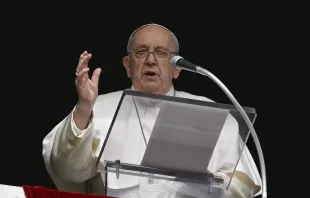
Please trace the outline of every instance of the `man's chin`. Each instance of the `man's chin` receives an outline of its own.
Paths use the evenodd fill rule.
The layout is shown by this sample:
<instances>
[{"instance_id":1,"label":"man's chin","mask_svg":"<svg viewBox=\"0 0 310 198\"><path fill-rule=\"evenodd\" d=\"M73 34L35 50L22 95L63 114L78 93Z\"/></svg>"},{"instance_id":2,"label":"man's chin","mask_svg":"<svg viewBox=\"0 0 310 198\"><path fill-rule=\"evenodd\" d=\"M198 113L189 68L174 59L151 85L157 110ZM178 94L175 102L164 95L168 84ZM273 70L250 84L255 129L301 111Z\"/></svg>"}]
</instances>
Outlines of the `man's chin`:
<instances>
[{"instance_id":1,"label":"man's chin","mask_svg":"<svg viewBox=\"0 0 310 198\"><path fill-rule=\"evenodd\" d=\"M158 92L161 88L161 83L157 82L149 82L145 83L142 83L142 87L145 92L153 92L151 93Z\"/></svg>"}]
</instances>

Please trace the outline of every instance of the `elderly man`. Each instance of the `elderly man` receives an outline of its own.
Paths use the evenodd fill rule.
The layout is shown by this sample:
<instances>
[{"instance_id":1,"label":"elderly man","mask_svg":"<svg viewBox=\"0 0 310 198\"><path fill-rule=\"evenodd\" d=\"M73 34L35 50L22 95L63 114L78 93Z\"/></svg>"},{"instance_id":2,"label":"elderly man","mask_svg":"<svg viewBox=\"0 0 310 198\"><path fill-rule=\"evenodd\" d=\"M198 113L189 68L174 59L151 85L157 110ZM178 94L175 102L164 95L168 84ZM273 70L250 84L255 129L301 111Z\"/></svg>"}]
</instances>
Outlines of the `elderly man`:
<instances>
[{"instance_id":1,"label":"elderly man","mask_svg":"<svg viewBox=\"0 0 310 198\"><path fill-rule=\"evenodd\" d=\"M104 194L103 181L102 177L97 171L95 165L98 155L122 93L119 91L98 96L98 83L101 69L97 68L89 78L89 73L88 63L92 55L86 51L81 54L76 71L76 87L78 95L78 102L70 114L57 125L53 129L43 140L43 156L47 170L52 179L59 190L75 192L85 192L99 194ZM198 100L211 101L210 99L175 90L171 80L178 78L180 71L171 65L171 59L179 50L178 40L170 30L158 24L147 24L134 31L129 39L127 49L128 55L123 58L123 64L129 77L132 81L132 90L156 94L162 94ZM226 183L232 171L228 161L238 156L234 151L239 150L237 124L231 118L225 124L217 145L208 169L217 175L223 177ZM233 177L229 190L223 192L223 197L249 197L260 192L261 180L254 162L248 150L245 149ZM126 197L125 194L129 195L131 190L136 191L136 183L129 187L120 182L114 181L115 186L111 180L111 191L113 196ZM194 190L190 190L176 193L170 197L199 197ZM156 113L148 117L144 114L139 115L143 126L148 119L155 121ZM157 107L145 105L143 112L152 112ZM144 133L150 135L151 129L145 127ZM143 197L152 195L139 195ZM129 118L123 122L129 122Z\"/></svg>"}]
</instances>

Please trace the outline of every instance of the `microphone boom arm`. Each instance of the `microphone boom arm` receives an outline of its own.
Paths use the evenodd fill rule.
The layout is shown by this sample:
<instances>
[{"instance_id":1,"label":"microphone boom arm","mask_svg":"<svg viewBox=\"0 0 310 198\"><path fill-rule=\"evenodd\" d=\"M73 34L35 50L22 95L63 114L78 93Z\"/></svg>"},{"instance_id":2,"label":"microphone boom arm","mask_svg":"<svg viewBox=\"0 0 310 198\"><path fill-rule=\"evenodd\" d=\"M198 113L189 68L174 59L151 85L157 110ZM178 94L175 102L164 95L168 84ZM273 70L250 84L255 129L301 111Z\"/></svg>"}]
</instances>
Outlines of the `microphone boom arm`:
<instances>
[{"instance_id":1,"label":"microphone boom arm","mask_svg":"<svg viewBox=\"0 0 310 198\"><path fill-rule=\"evenodd\" d=\"M198 73L202 75L207 76L217 84L228 97L235 106L242 116L250 130L252 136L257 150L259 159L262 177L262 198L267 198L267 187L265 162L262 149L257 135L255 130L250 120L245 112L241 106L232 94L228 89L217 77L207 70L201 67L197 66L196 69L196 73Z\"/></svg>"}]
</instances>

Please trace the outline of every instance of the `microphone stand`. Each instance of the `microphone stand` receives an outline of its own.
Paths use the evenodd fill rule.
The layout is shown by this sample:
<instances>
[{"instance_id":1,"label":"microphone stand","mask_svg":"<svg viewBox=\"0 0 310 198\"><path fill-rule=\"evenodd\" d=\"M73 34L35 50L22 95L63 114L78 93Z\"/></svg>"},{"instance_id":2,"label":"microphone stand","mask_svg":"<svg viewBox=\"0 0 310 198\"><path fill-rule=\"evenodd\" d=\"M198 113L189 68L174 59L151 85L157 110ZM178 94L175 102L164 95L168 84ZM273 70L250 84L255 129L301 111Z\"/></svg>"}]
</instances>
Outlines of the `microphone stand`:
<instances>
[{"instance_id":1,"label":"microphone stand","mask_svg":"<svg viewBox=\"0 0 310 198\"><path fill-rule=\"evenodd\" d=\"M254 140L254 141L258 154L260 165L262 177L262 198L267 198L266 172L265 163L265 162L262 149L257 135L255 130L250 120L245 112L241 106L228 89L217 77L207 70L198 66L196 66L196 73L198 73L202 75L207 76L217 84L225 93L235 106L242 116L250 130L252 136Z\"/></svg>"}]
</instances>

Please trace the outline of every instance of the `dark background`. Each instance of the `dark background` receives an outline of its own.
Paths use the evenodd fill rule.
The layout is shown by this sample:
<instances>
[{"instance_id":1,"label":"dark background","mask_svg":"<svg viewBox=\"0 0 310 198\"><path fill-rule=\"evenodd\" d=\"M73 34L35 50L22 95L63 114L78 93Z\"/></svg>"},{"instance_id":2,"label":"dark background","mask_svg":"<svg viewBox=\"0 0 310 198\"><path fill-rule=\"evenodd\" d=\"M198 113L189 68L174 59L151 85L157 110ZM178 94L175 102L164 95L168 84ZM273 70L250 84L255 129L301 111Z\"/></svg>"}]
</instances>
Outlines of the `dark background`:
<instances>
[{"instance_id":1,"label":"dark background","mask_svg":"<svg viewBox=\"0 0 310 198\"><path fill-rule=\"evenodd\" d=\"M18 6L13 20L17 19L17 23L12 23L16 32L15 63L15 121L12 126L13 131L2 137L2 159L9 159L5 162L1 160L1 171L0 183L11 185L37 185L54 188L53 184L46 172L42 156L42 141L46 134L71 111L77 101L74 84L76 67L80 53L86 50L93 54L90 64L91 70L100 66L103 70L100 79L99 92L102 94L130 87L130 82L122 65L122 59L126 52L126 47L129 35L140 25L153 22L166 26L176 34L180 44L180 55L191 61L200 65L212 72L229 88L241 105L256 108L258 115L255 125L265 156L267 172L269 198L276 194L278 185L276 177L277 172L276 157L278 136L287 131L277 126L285 121L279 116L287 95L287 3L272 5L268 2L245 1L241 2L222 1L197 5L193 2L180 3L145 1L134 5L130 2L116 2L112 5L89 1L72 3L26 3ZM208 97L218 102L231 103L223 92L210 79L184 70L175 84L176 89ZM248 144L257 162L257 154L251 138Z\"/></svg>"}]
</instances>

